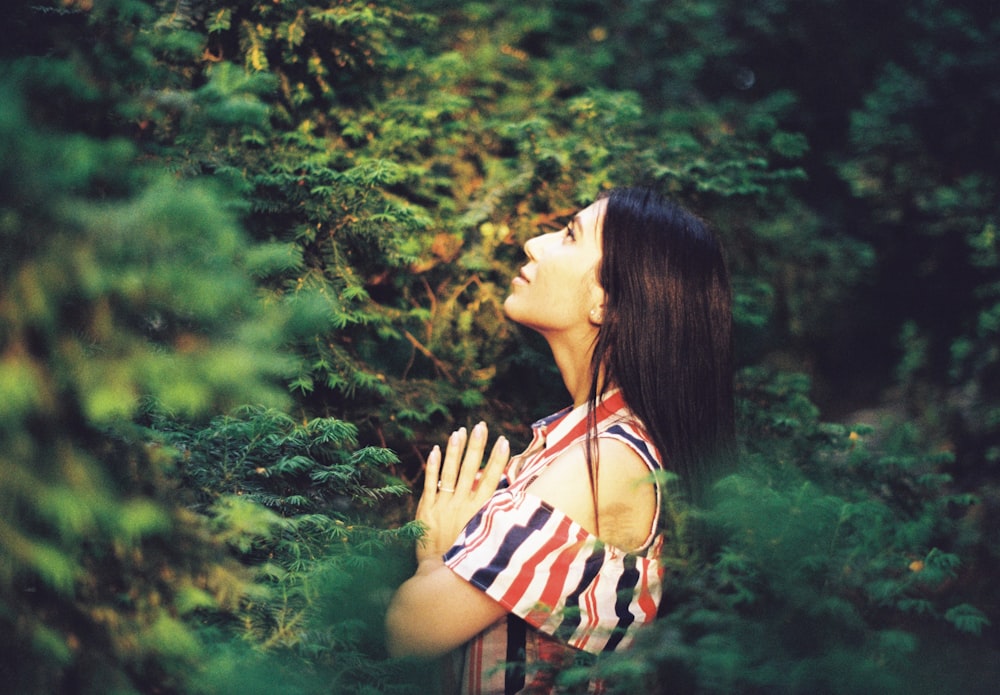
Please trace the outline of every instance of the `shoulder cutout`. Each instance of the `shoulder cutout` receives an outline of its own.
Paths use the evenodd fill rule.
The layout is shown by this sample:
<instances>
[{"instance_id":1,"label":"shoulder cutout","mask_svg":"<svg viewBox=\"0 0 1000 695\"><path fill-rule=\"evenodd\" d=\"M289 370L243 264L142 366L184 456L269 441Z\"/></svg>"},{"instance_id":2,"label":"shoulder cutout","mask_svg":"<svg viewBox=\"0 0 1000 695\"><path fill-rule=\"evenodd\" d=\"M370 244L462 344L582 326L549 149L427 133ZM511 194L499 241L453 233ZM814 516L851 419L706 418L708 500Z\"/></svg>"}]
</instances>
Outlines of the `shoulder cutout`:
<instances>
[{"instance_id":1,"label":"shoulder cutout","mask_svg":"<svg viewBox=\"0 0 1000 695\"><path fill-rule=\"evenodd\" d=\"M598 484L598 509L601 540L618 548L629 551L641 548L648 539L656 514L657 497L650 469L640 455L625 443L612 438L598 437L597 448L599 459ZM586 461L585 440L566 448L534 481L528 485L527 490L570 517L590 533L596 534L596 526Z\"/></svg>"}]
</instances>

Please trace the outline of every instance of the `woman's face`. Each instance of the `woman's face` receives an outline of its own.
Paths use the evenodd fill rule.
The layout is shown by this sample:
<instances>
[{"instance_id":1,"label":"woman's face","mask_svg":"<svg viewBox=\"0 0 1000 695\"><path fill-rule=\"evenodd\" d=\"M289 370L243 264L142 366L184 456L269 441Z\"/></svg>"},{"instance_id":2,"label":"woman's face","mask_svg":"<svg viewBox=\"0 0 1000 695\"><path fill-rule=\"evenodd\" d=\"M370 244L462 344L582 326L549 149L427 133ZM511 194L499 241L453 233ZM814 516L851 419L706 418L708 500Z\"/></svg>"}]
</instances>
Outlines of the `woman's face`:
<instances>
[{"instance_id":1,"label":"woman's face","mask_svg":"<svg viewBox=\"0 0 1000 695\"><path fill-rule=\"evenodd\" d=\"M512 320L545 334L551 334L573 330L592 330L596 329L594 309L603 311L604 293L598 282L597 271L602 255L602 230L606 201L600 200L579 212L563 230L533 237L524 246L529 263L522 267L520 275L512 280L511 291L504 304L505 313Z\"/></svg>"}]
</instances>

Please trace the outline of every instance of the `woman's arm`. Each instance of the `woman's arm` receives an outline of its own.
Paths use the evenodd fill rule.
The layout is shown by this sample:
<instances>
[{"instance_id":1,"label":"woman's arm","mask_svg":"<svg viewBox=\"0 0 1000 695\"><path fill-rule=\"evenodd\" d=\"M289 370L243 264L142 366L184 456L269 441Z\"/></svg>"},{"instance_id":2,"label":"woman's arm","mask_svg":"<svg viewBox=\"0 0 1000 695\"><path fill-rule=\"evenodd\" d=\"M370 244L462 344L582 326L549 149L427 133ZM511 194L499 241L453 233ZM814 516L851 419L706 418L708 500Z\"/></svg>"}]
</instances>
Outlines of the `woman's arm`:
<instances>
[{"instance_id":1,"label":"woman's arm","mask_svg":"<svg viewBox=\"0 0 1000 695\"><path fill-rule=\"evenodd\" d=\"M503 437L499 438L485 467L480 471L488 434L485 424L479 423L467 438L464 427L451 435L443 462L438 446L428 455L423 492L417 508L416 519L426 525L426 534L417 544L418 571L397 590L390 604L386 620L387 646L392 656L438 656L464 643L503 616L506 612L499 604L446 567L442 558L468 522L485 504L496 488L509 457L509 445Z\"/></svg>"},{"instance_id":2,"label":"woman's arm","mask_svg":"<svg viewBox=\"0 0 1000 695\"><path fill-rule=\"evenodd\" d=\"M485 503L495 489L508 453L499 443L482 474L482 486L475 487L475 478L485 445L486 429L477 427L470 438L469 448L460 466L458 459L465 444L464 431L453 434L443 466L437 449L429 456L423 493L416 517L428 525L428 532L417 548L418 570L402 585L392 599L386 621L388 645L391 655L436 657L464 643L501 618L507 611L491 598L444 565L442 558L469 520ZM636 453L627 446L613 439L598 439L600 470L598 483L602 539L625 550L640 547L646 540L656 512L656 498L648 467ZM568 448L529 486L528 490L582 525L590 534L596 531L584 444ZM457 480L453 494L445 481ZM442 490L438 490L437 480L442 481Z\"/></svg>"},{"instance_id":3,"label":"woman's arm","mask_svg":"<svg viewBox=\"0 0 1000 695\"><path fill-rule=\"evenodd\" d=\"M421 561L415 574L398 589L391 602L386 621L388 650L391 656L419 656L431 658L442 655L466 642L504 616L507 611L482 591L458 576L438 558Z\"/></svg>"}]
</instances>

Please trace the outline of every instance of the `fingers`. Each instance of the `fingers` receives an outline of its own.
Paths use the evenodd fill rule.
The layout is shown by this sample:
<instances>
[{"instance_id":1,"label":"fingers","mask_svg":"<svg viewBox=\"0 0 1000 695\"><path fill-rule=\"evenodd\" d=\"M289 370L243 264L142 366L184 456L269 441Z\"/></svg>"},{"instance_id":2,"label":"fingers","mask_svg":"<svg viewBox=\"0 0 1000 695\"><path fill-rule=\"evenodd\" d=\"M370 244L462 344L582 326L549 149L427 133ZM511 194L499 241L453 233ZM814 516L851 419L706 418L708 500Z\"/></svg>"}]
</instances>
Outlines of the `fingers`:
<instances>
[{"instance_id":1,"label":"fingers","mask_svg":"<svg viewBox=\"0 0 1000 695\"><path fill-rule=\"evenodd\" d=\"M473 429L468 439L468 444L463 458L459 475L455 487L465 492L472 490L476 476L480 469L482 463L488 436L488 432L486 424L480 421Z\"/></svg>"},{"instance_id":2,"label":"fingers","mask_svg":"<svg viewBox=\"0 0 1000 695\"><path fill-rule=\"evenodd\" d=\"M494 445L485 469L481 470L488 439L488 428L484 422L479 422L469 434L464 427L457 429L449 438L443 460L439 447L435 448L428 457L424 486L424 494L431 492L454 492L469 493L474 490L495 490L509 457L509 444L505 437L500 437Z\"/></svg>"},{"instance_id":3,"label":"fingers","mask_svg":"<svg viewBox=\"0 0 1000 695\"><path fill-rule=\"evenodd\" d=\"M507 439L501 435L494 445L487 463L482 472L477 489L478 497L487 498L495 491L510 458L510 445Z\"/></svg>"},{"instance_id":4,"label":"fingers","mask_svg":"<svg viewBox=\"0 0 1000 695\"><path fill-rule=\"evenodd\" d=\"M429 495L436 492L440 474L441 460L441 452L439 446L435 445L427 458L425 468L425 474L423 490L423 495Z\"/></svg>"},{"instance_id":5,"label":"fingers","mask_svg":"<svg viewBox=\"0 0 1000 695\"><path fill-rule=\"evenodd\" d=\"M459 474L460 465L467 438L466 428L461 427L449 437L443 463L438 480L440 484L437 489L447 492L455 490Z\"/></svg>"}]
</instances>

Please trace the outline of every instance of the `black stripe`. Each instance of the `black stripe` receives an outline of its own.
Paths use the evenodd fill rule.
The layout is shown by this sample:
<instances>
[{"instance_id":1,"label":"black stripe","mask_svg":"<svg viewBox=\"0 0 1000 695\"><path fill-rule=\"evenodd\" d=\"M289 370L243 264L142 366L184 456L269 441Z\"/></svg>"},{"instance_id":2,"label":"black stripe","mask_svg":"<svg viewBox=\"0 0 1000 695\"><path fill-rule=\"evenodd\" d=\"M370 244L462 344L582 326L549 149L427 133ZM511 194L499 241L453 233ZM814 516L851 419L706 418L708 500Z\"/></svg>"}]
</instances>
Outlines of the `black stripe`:
<instances>
[{"instance_id":1,"label":"black stripe","mask_svg":"<svg viewBox=\"0 0 1000 695\"><path fill-rule=\"evenodd\" d=\"M466 525L463 530L465 537L471 536L478 529L481 524L487 507L485 505ZM462 550L463 546L454 546L444 554L444 561L448 560ZM505 489L509 484L505 477L503 478L497 488L498 491Z\"/></svg>"},{"instance_id":2,"label":"black stripe","mask_svg":"<svg viewBox=\"0 0 1000 695\"><path fill-rule=\"evenodd\" d=\"M480 526L485 510L485 506L468 522L464 529L464 535L467 539ZM464 545L454 545L442 556L445 563L464 549Z\"/></svg>"},{"instance_id":3,"label":"black stripe","mask_svg":"<svg viewBox=\"0 0 1000 695\"><path fill-rule=\"evenodd\" d=\"M606 433L615 435L627 440L640 455L648 467L655 471L663 468L649 449L649 443L645 440L626 429L622 426L617 424L605 429Z\"/></svg>"},{"instance_id":4,"label":"black stripe","mask_svg":"<svg viewBox=\"0 0 1000 695\"><path fill-rule=\"evenodd\" d=\"M640 573L636 567L637 558L631 554L626 554L623 561L625 570L619 579L616 589L616 595L615 612L619 619L617 624L603 650L612 651L616 648L623 638L627 629L634 621L635 617L629 609L630 605L635 594L635 590L640 578Z\"/></svg>"},{"instance_id":5,"label":"black stripe","mask_svg":"<svg viewBox=\"0 0 1000 695\"><path fill-rule=\"evenodd\" d=\"M526 677L526 622L512 613L507 614L507 635L504 695L513 695L524 689Z\"/></svg>"},{"instance_id":6,"label":"black stripe","mask_svg":"<svg viewBox=\"0 0 1000 695\"><path fill-rule=\"evenodd\" d=\"M495 554L488 564L476 570L469 580L474 585L484 590L488 589L500 573L508 567L513 554L525 541L532 534L536 532L544 526L552 515L552 509L542 506L533 512L526 524L514 526L505 534L501 543Z\"/></svg>"},{"instance_id":7,"label":"black stripe","mask_svg":"<svg viewBox=\"0 0 1000 695\"><path fill-rule=\"evenodd\" d=\"M574 632L578 627L581 621L581 613L579 609L579 599L581 594L591 585L598 574L604 561L604 545L598 542L585 562L584 571L575 589L566 598L563 619L556 631L555 636L564 642L568 642Z\"/></svg>"}]
</instances>

